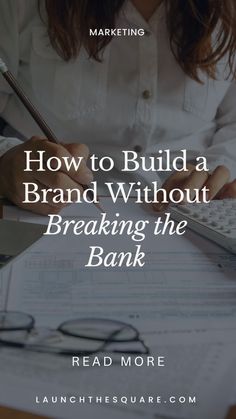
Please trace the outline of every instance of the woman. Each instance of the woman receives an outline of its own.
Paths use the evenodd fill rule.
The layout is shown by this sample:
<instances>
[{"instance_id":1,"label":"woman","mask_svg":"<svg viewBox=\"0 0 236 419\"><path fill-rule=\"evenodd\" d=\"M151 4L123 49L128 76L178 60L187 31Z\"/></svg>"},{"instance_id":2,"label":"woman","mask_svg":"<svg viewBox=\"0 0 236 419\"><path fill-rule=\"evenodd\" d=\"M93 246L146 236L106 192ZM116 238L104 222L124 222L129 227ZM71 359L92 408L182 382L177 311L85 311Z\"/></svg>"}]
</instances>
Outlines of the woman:
<instances>
[{"instance_id":1,"label":"woman","mask_svg":"<svg viewBox=\"0 0 236 419\"><path fill-rule=\"evenodd\" d=\"M205 184L210 190L209 199L236 197L236 109L235 62L236 40L236 4L234 0L219 1L179 0L126 0L44 0L38 2L34 0L0 0L0 56L8 65L64 145L55 145L41 139L42 134L4 81L0 80L0 110L2 118L7 124L1 137L0 182L0 193L22 207L24 196L22 182L37 182L40 187L78 188L78 184L91 182L92 174L85 164L78 173L52 172L24 172L25 162L24 150L45 150L47 157L72 155L88 157L89 150L99 156L108 155L113 157L119 170L122 150L133 150L142 155L155 155L159 149L170 149L174 158L182 148L188 150L189 171L170 175L163 185L169 190L175 187L201 188ZM27 204L26 208L41 213L57 212L61 207L49 202L49 204ZM206 155L210 172L198 172L194 170L195 158L200 155ZM125 35L109 37L109 30L115 28L126 29ZM137 30L138 36L127 35L127 29ZM10 126L18 133L12 138ZM29 140L25 143L20 142L19 137ZM95 37L96 28L101 35Z\"/></svg>"}]
</instances>

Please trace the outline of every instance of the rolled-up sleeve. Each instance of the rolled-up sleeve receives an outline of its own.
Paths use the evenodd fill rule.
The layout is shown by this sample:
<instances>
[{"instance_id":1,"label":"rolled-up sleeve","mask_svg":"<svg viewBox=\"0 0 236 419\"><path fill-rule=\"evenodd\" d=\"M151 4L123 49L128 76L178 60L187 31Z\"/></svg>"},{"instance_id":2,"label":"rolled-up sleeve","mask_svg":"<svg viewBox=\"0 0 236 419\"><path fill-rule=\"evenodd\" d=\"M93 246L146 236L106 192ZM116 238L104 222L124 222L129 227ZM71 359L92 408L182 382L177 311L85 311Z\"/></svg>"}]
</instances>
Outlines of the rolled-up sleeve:
<instances>
[{"instance_id":1,"label":"rolled-up sleeve","mask_svg":"<svg viewBox=\"0 0 236 419\"><path fill-rule=\"evenodd\" d=\"M19 6L24 6L23 2L19 3L18 1L7 0L0 0L0 57L6 64L13 74L17 77L19 64L19 24L20 26L19 17ZM4 110L12 92L12 91L2 76L0 74L0 116ZM0 136L0 156L1 156L10 149L21 142L19 139Z\"/></svg>"},{"instance_id":2,"label":"rolled-up sleeve","mask_svg":"<svg viewBox=\"0 0 236 419\"><path fill-rule=\"evenodd\" d=\"M216 166L221 165L227 166L231 173L231 180L236 179L236 83L232 83L226 95L218 109L216 121L217 123L217 128L210 147L206 151L206 156L208 160L208 164L212 171Z\"/></svg>"}]
</instances>

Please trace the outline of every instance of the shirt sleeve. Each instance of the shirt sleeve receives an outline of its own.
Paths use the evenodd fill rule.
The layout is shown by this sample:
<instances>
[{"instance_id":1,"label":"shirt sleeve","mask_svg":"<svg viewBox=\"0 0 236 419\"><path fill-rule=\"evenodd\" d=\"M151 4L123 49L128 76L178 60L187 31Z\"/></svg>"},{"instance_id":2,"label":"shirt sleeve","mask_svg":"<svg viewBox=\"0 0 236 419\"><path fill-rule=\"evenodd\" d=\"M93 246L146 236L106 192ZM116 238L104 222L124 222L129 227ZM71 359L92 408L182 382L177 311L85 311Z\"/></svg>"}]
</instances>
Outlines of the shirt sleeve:
<instances>
[{"instance_id":1,"label":"shirt sleeve","mask_svg":"<svg viewBox=\"0 0 236 419\"><path fill-rule=\"evenodd\" d=\"M212 143L205 153L208 161L208 166L212 172L217 166L222 165L226 166L230 170L231 176L231 180L236 179L236 84L234 81L231 85L218 110L216 121L217 123L217 128L214 136L212 140Z\"/></svg>"},{"instance_id":2,"label":"shirt sleeve","mask_svg":"<svg viewBox=\"0 0 236 419\"><path fill-rule=\"evenodd\" d=\"M17 78L19 65L19 41L20 21L19 16L21 16L24 11L25 4L23 0L11 1L13 0L0 0L0 58L4 61L16 78ZM0 73L0 116L5 108L11 94L13 94L11 89ZM0 157L11 148L22 142L19 139L0 136Z\"/></svg>"},{"instance_id":3,"label":"shirt sleeve","mask_svg":"<svg viewBox=\"0 0 236 419\"><path fill-rule=\"evenodd\" d=\"M6 137L0 136L0 157L2 156L8 151L12 148L22 143L22 141L16 138L10 137Z\"/></svg>"}]
</instances>

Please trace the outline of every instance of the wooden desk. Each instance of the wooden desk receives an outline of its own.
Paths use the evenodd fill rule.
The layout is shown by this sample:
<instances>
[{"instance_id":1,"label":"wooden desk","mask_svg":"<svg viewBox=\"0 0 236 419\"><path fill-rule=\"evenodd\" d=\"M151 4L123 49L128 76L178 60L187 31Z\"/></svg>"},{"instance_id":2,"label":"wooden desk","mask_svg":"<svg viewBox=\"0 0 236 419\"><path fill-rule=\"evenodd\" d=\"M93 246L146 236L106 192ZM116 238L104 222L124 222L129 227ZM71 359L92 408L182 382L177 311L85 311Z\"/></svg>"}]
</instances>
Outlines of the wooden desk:
<instances>
[{"instance_id":1,"label":"wooden desk","mask_svg":"<svg viewBox=\"0 0 236 419\"><path fill-rule=\"evenodd\" d=\"M230 409L228 414L226 418L227 419L236 419L236 405L234 406Z\"/></svg>"},{"instance_id":2,"label":"wooden desk","mask_svg":"<svg viewBox=\"0 0 236 419\"><path fill-rule=\"evenodd\" d=\"M31 413L21 412L17 410L3 407L0 407L0 418L5 419L46 419L48 418L32 414Z\"/></svg>"},{"instance_id":3,"label":"wooden desk","mask_svg":"<svg viewBox=\"0 0 236 419\"><path fill-rule=\"evenodd\" d=\"M36 415L30 413L22 412L18 411L18 410L1 407L0 408L0 418L7 419L49 419L44 416L44 417ZM231 408L226 418L227 419L236 419L236 406L235 406Z\"/></svg>"}]
</instances>

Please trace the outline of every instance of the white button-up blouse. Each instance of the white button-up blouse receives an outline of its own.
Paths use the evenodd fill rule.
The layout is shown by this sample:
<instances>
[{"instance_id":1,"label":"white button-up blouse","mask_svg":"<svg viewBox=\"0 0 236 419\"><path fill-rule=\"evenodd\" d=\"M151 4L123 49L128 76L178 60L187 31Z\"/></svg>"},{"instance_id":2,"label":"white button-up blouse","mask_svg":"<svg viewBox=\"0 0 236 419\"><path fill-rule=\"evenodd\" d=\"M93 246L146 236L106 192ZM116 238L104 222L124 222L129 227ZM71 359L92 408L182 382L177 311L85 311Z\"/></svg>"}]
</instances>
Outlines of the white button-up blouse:
<instances>
[{"instance_id":1,"label":"white button-up blouse","mask_svg":"<svg viewBox=\"0 0 236 419\"><path fill-rule=\"evenodd\" d=\"M228 165L232 178L236 178L236 84L227 75L226 59L218 63L216 81L200 73L203 84L198 83L185 74L176 61L171 51L165 19L165 11L162 5L147 24L129 0L126 2L117 22L118 28L145 28L145 35L134 37L129 36L114 37L104 52L102 64L89 58L83 47L77 59L69 62L63 61L50 44L46 27L39 15L36 0L0 0L0 57L4 60L57 135L63 142L78 142L87 144L92 152L99 156L108 155L113 156L118 169L123 150L135 150L142 155L156 155L160 149L170 149L173 157L180 154L180 149L187 149L189 162L199 155L206 156L211 169L220 164ZM42 134L1 76L0 83L0 113L2 118L25 138ZM17 139L1 136L0 141L0 150L1 154L17 143Z\"/></svg>"}]
</instances>

